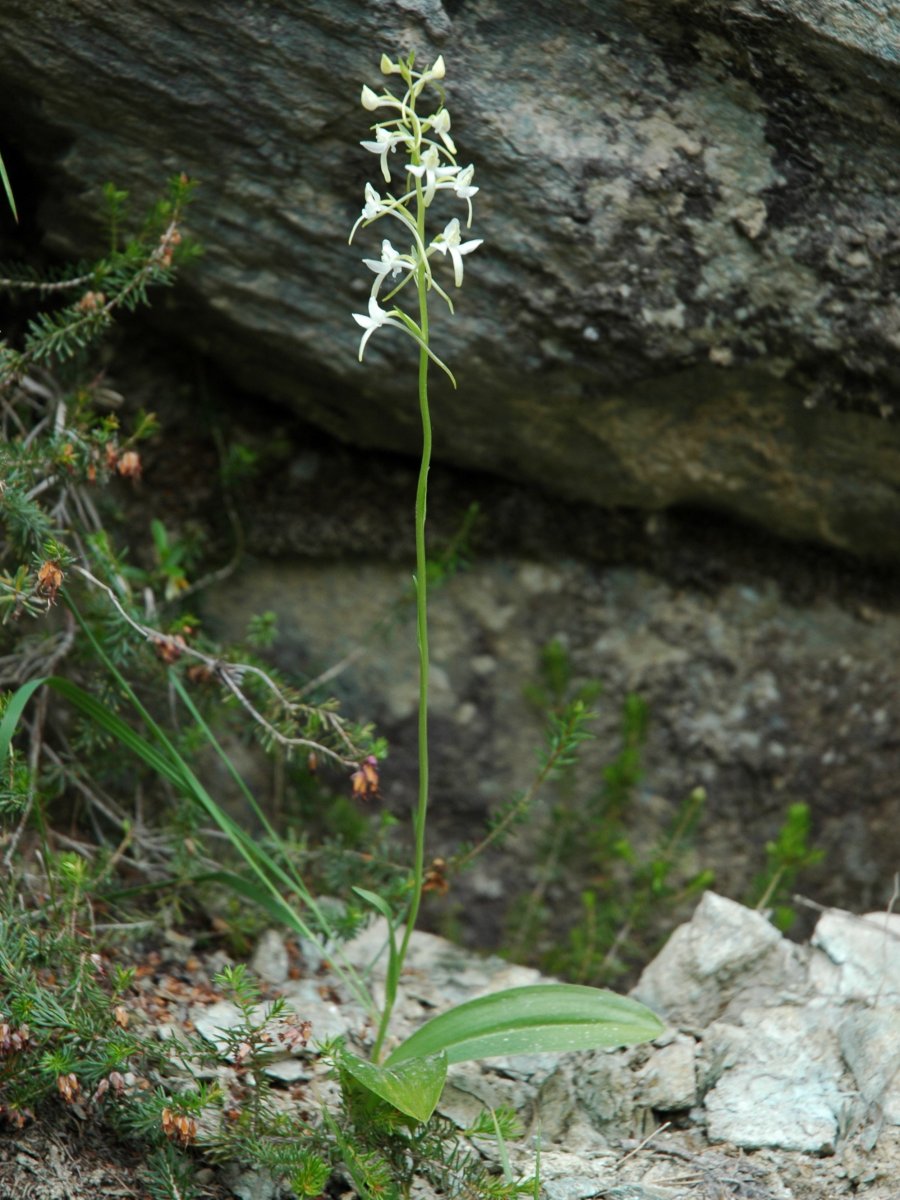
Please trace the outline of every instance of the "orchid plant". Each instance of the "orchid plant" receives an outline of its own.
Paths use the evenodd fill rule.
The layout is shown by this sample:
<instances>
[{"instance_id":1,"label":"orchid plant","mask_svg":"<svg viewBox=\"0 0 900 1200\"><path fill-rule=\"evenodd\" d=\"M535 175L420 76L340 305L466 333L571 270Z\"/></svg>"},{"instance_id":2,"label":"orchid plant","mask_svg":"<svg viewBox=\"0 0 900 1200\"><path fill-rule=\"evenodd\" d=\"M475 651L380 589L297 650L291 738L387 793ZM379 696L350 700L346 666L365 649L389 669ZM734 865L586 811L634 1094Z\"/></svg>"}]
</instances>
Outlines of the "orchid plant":
<instances>
[{"instance_id":1,"label":"orchid plant","mask_svg":"<svg viewBox=\"0 0 900 1200\"><path fill-rule=\"evenodd\" d=\"M428 477L432 445L428 390L428 362L435 362L457 386L451 369L432 351L429 342L429 293L436 292L453 312L453 300L433 275L433 259L450 255L456 288L463 283L464 257L482 244L481 239L463 241L458 218L454 217L433 237L429 236L431 208L439 193L448 193L467 204L467 226L471 226L474 166L458 166L449 112L442 101L429 117L416 111L423 92L429 84L439 85L446 71L442 56L421 73L413 69L414 57L394 62L384 54L380 64L383 75L400 75L406 90L400 99L387 90L378 95L366 85L362 87L361 105L370 111L386 108L392 115L374 126L374 138L360 144L378 157L384 183L392 185L390 157L399 153L404 164L403 187L382 197L369 182L365 186L365 205L350 234L351 243L358 229L387 218L401 226L409 247L398 251L388 238L382 239L380 259L363 258L364 265L374 273L367 314L352 314L364 331L358 348L361 362L370 336L384 326L393 326L410 335L419 349L418 387L423 443L415 510L416 571L415 582L419 669L418 750L419 772L418 800L414 820L415 846L411 899L399 948L392 939L392 965L374 1051L378 1058L387 1032L396 995L396 984L417 918L425 871L425 837L429 788L428 730L427 725L429 656L427 614L427 573L425 531ZM385 287L384 303L391 302L409 284L416 290L418 320L397 306L386 308L378 301Z\"/></svg>"},{"instance_id":2,"label":"orchid plant","mask_svg":"<svg viewBox=\"0 0 900 1200\"><path fill-rule=\"evenodd\" d=\"M636 1002L593 988L555 983L514 989L474 999L432 1019L381 1062L403 967L416 923L425 879L425 843L429 796L427 572L425 526L432 437L428 390L429 365L434 362L457 386L452 370L431 348L428 304L435 293L453 314L453 300L434 272L449 257L455 289L463 285L466 257L482 245L482 238L465 239L458 216L435 223L432 212L444 198L466 205L466 230L472 226L475 166L459 164L442 85L446 70L442 56L420 72L411 53L407 59L380 58L381 74L400 79L403 94L363 86L360 103L369 112L387 111L361 146L377 156L385 194L366 182L364 206L350 233L350 242L360 230L387 219L400 248L384 237L379 258L363 258L373 277L366 313L352 313L362 331L358 354L362 362L369 340L380 329L393 326L412 338L418 349L418 397L422 431L422 450L415 505L415 578L419 675L418 742L418 797L413 820L415 845L409 905L398 921L382 897L360 888L356 891L386 919L388 928L385 994L370 1063L343 1052L341 1071L417 1121L429 1118L439 1098L449 1063L526 1051L560 1051L626 1045L655 1038L664 1028L654 1014ZM416 295L415 316L397 305L396 298L406 288ZM427 115L422 112L425 89L437 91L437 106ZM399 166L399 186L394 186L394 170Z\"/></svg>"}]
</instances>

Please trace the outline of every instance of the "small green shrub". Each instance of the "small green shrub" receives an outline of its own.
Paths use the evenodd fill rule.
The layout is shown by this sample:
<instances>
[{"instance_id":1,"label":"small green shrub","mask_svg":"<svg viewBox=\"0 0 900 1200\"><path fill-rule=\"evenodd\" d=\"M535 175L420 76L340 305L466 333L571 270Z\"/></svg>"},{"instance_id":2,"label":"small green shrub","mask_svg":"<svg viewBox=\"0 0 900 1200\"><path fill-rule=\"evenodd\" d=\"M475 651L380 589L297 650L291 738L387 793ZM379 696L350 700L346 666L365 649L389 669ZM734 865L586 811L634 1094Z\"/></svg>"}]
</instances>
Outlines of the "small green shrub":
<instances>
[{"instance_id":1,"label":"small green shrub","mask_svg":"<svg viewBox=\"0 0 900 1200\"><path fill-rule=\"evenodd\" d=\"M602 771L602 787L575 801L576 782L581 783L574 753L563 756L557 781L557 800L546 814L535 813L534 820L544 822L546 853L538 864L536 881L512 913L508 940L510 956L519 961L531 960L547 971L583 983L608 983L649 958L658 934L649 934L651 929L670 926L664 915L713 883L710 870L690 871L686 861L706 795L696 788L683 801L650 850L635 848L630 831L635 794L643 777L643 752L649 721L647 705L633 693L622 702L620 749ZM554 640L542 652L539 676L525 691L530 702L557 724L574 707L595 702L602 689L598 683L574 685L571 659L562 644ZM573 897L581 906L580 920L563 928L554 914L572 904L559 905L559 895ZM590 735L582 726L579 741Z\"/></svg>"},{"instance_id":2,"label":"small green shrub","mask_svg":"<svg viewBox=\"0 0 900 1200\"><path fill-rule=\"evenodd\" d=\"M787 901L795 888L798 875L803 871L822 862L825 852L810 845L812 822L810 808L806 803L798 802L789 806L776 838L766 844L767 867L754 879L749 902L760 910L771 910L771 921L780 931L787 932L796 920L796 911Z\"/></svg>"},{"instance_id":3,"label":"small green shrub","mask_svg":"<svg viewBox=\"0 0 900 1200\"><path fill-rule=\"evenodd\" d=\"M123 400L97 366L93 351L118 315L148 303L153 287L171 285L177 269L199 251L182 230L193 187L179 176L143 220L134 222L126 193L108 184L102 198L108 249L101 257L39 274L31 269L0 269L0 285L20 303L12 340L0 342L0 487L5 517L0 539L0 689L53 675L89 691L107 711L134 720L125 692L109 673L110 663L140 689L149 712L166 713L169 702L168 668L177 664L200 712L214 722L220 735L246 739L249 732L278 758L296 750L339 765L344 778L369 756L383 755L385 748L372 731L344 718L328 695L305 696L262 657L274 633L264 615L252 622L244 645L224 647L210 641L185 603L201 586L218 584L239 557L203 576L198 539L152 515L154 480L143 478L142 444L165 435L151 412L125 418ZM113 735L88 717L60 720L53 693L44 689L5 764L0 789L0 818L17 821L2 856L7 869L29 823L45 833L57 810L90 827L101 853L116 854L145 871L155 883L167 873L183 884L206 871L201 813L176 803L156 775L110 752ZM150 512L146 547L133 562L115 491L140 483ZM235 508L227 493L254 465L246 449L221 443L221 478L229 513ZM189 758L210 745L198 727L190 721L172 736ZM148 800L161 819L147 829L138 816ZM36 300L37 313L23 306Z\"/></svg>"}]
</instances>

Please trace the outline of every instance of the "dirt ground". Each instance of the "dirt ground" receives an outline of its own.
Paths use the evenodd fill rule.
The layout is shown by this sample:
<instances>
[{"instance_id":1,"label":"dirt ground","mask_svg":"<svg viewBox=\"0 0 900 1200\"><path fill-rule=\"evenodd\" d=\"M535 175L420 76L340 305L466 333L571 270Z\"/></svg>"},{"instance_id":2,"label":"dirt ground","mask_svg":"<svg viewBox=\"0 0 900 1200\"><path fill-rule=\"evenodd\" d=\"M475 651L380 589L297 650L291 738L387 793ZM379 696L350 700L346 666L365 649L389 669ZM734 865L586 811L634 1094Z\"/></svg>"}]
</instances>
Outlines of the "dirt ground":
<instances>
[{"instance_id":1,"label":"dirt ground","mask_svg":"<svg viewBox=\"0 0 900 1200\"><path fill-rule=\"evenodd\" d=\"M82 1124L75 1118L61 1114L57 1120L39 1122L21 1132L0 1134L0 1199L5 1200L123 1200L150 1200L151 1194L141 1182L141 1154L110 1137L94 1122ZM201 1195L210 1200L225 1200L231 1193L211 1183L201 1190Z\"/></svg>"},{"instance_id":2,"label":"dirt ground","mask_svg":"<svg viewBox=\"0 0 900 1200\"><path fill-rule=\"evenodd\" d=\"M898 1200L900 1196L900 1132L882 1133L877 1151L868 1153L850 1144L839 1157L820 1158L774 1151L746 1152L730 1147L704 1145L695 1134L665 1132L639 1148L624 1144L616 1183L595 1194L595 1200L836 1200L840 1197L860 1197L866 1200ZM100 1127L63 1119L39 1123L23 1131L0 1135L0 1200L153 1200L152 1194L142 1182L140 1154L105 1135ZM198 1200L240 1200L215 1169L199 1164L196 1176Z\"/></svg>"}]
</instances>

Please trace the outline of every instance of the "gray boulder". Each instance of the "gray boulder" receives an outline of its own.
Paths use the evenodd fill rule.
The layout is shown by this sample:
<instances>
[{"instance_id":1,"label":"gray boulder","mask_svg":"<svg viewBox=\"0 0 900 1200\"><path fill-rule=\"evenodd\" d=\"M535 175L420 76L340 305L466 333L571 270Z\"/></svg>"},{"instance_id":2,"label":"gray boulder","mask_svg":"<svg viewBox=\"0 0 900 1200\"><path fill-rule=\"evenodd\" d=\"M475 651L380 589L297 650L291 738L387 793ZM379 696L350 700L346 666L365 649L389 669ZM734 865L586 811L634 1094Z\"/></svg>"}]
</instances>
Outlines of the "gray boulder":
<instances>
[{"instance_id":1,"label":"gray boulder","mask_svg":"<svg viewBox=\"0 0 900 1200\"><path fill-rule=\"evenodd\" d=\"M380 1L314 0L301 6L228 4L208 9L173 2L9 0L0 9L0 63L5 135L25 155L41 187L40 221L54 249L87 252L101 245L95 217L98 187L108 179L148 199L168 174L184 170L202 183L191 227L207 249L163 314L174 334L213 356L250 392L278 399L335 435L371 447L413 452L418 443L412 346L388 329L374 338L366 367L360 367L351 310L363 308L369 283L358 259L376 248L380 230L349 248L346 239L376 162L358 146L371 118L357 104L361 82L377 83L381 50L445 55L448 97L462 160L476 163L476 227L485 244L470 261L456 319L435 322L435 343L459 376L459 391L434 381L438 453L448 461L528 480L578 500L655 509L677 504L713 507L759 522L781 533L894 560L900 555L900 430L892 410L900 335L897 278L898 15L852 0L636 0Z\"/></svg>"},{"instance_id":2,"label":"gray boulder","mask_svg":"<svg viewBox=\"0 0 900 1200\"><path fill-rule=\"evenodd\" d=\"M717 1018L741 1013L746 1007L775 990L801 986L806 977L799 949L784 939L764 916L714 892L705 893L690 922L678 927L655 959L646 967L634 992L635 997L672 1021L693 1028L702 1027Z\"/></svg>"},{"instance_id":3,"label":"gray boulder","mask_svg":"<svg viewBox=\"0 0 900 1200\"><path fill-rule=\"evenodd\" d=\"M748 1148L773 1147L818 1154L833 1154L840 1139L877 1115L876 1126L897 1124L900 1114L898 1074L900 1023L893 984L900 969L900 939L897 935L897 917L882 913L864 917L829 909L819 919L810 948L790 944L758 913L708 891L688 923L677 928L659 955L646 967L633 994L668 1019L697 1031L703 1046L699 1081L708 1138ZM651 1079L666 1064L662 1057L676 1042L656 1052L644 1074ZM835 973L822 969L826 960Z\"/></svg>"}]
</instances>

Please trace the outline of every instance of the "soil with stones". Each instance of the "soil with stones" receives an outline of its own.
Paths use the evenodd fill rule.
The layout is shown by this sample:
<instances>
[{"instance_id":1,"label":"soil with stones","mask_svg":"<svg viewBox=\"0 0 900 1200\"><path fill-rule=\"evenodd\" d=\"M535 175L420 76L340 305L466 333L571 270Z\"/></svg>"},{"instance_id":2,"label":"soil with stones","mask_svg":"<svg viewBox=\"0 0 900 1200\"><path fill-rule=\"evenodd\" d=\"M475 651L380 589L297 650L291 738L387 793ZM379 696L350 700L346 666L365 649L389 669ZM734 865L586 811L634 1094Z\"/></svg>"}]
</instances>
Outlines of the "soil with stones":
<instances>
[{"instance_id":1,"label":"soil with stones","mask_svg":"<svg viewBox=\"0 0 900 1200\"><path fill-rule=\"evenodd\" d=\"M897 1200L900 1175L900 1090L891 1074L859 1067L859 1048L832 1063L840 1088L829 1144L807 1152L780 1145L811 1136L811 1123L798 1107L796 1090L807 1087L813 1104L828 1093L827 1068L804 1078L800 1065L811 1044L801 1038L794 1060L762 1064L754 1023L767 1014L784 1023L786 996L794 1020L821 1021L822 1003L835 1005L836 1024L895 1018L894 997L900 975L900 937L889 936L884 915L868 924L846 913L824 913L812 946L797 947L785 942L760 915L708 893L689 924L680 928L658 960L649 965L636 992L662 1012L682 1008L653 1046L561 1056L536 1054L452 1067L439 1111L462 1125L484 1105L516 1107L530 1136L508 1147L514 1169L526 1175L534 1168L535 1136L540 1138L543 1200L831 1200L853 1196L871 1200ZM138 1151L105 1132L100 1115L58 1099L29 1128L0 1132L0 1197L4 1200L151 1200ZM172 1045L188 1029L215 1043L238 1014L209 981L229 960L221 951L204 954L180 937L138 958L139 980L128 1007L150 1035ZM404 975L394 1027L401 1038L443 1007L472 996L539 981L537 972L493 958L479 958L435 936L416 934ZM369 1040L373 1029L317 953L270 930L259 939L252 961L266 1000L279 996L322 1037L343 1034L354 1044ZM313 1044L294 1048L270 1064L269 1073L284 1112L333 1102L333 1087L321 1070ZM202 1146L195 1147L197 1200L289 1200L278 1181L237 1163L215 1168L203 1161ZM756 1080L739 1083L740 1091L758 1093L733 1141L714 1135L715 1098L730 1076L749 1066ZM346 947L348 961L362 968L383 948L384 931L376 923ZM217 1080L232 1103L241 1103L240 1066L223 1054ZM734 1044L728 1061L717 1058L716 1038L745 1029L750 1049ZM878 975L878 992L859 1002L853 992L873 984L866 972ZM774 1131L765 1109L784 1114ZM772 1089L770 1071L783 1074L785 1082Z\"/></svg>"}]
</instances>

